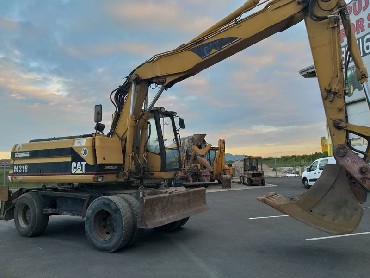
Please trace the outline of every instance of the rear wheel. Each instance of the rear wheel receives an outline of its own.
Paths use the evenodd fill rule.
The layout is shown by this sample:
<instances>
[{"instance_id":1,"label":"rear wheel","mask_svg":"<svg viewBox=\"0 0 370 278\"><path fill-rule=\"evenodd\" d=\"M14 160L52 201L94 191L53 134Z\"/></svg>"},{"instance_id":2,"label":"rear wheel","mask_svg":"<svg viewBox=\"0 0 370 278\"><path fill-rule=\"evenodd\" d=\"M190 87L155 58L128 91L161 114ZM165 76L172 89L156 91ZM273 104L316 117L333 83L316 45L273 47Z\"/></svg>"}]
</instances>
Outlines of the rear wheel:
<instances>
[{"instance_id":1,"label":"rear wheel","mask_svg":"<svg viewBox=\"0 0 370 278\"><path fill-rule=\"evenodd\" d=\"M104 196L96 199L91 203L86 212L85 227L86 236L91 244L96 248L103 251L114 252L126 246L133 238L136 228L135 228L133 212L127 202L119 196Z\"/></svg>"},{"instance_id":2,"label":"rear wheel","mask_svg":"<svg viewBox=\"0 0 370 278\"><path fill-rule=\"evenodd\" d=\"M163 232L171 232L177 230L181 227L185 225L189 219L191 217L185 217L187 218L180 219L180 220L169 223L162 226L156 227L155 230Z\"/></svg>"},{"instance_id":3,"label":"rear wheel","mask_svg":"<svg viewBox=\"0 0 370 278\"><path fill-rule=\"evenodd\" d=\"M264 186L265 186L265 180L263 178L261 181L261 185Z\"/></svg>"},{"instance_id":4,"label":"rear wheel","mask_svg":"<svg viewBox=\"0 0 370 278\"><path fill-rule=\"evenodd\" d=\"M137 223L138 219L140 216L140 204L139 202L134 196L126 194L120 194L119 196L125 201L126 201L130 208L133 214L134 222L134 227L131 239L129 241L127 244L127 246L129 246L135 242L135 238L137 230Z\"/></svg>"},{"instance_id":5,"label":"rear wheel","mask_svg":"<svg viewBox=\"0 0 370 278\"><path fill-rule=\"evenodd\" d=\"M188 218L183 218L185 219L180 220L181 222L179 227L181 227L185 225L188 221L190 218L191 217L186 217Z\"/></svg>"},{"instance_id":6,"label":"rear wheel","mask_svg":"<svg viewBox=\"0 0 370 278\"><path fill-rule=\"evenodd\" d=\"M14 216L14 220L16 228L20 235L27 237L31 237L40 235L46 230L48 223L49 219L49 215L43 213L43 205L41 196L36 192L27 192L20 196L17 200L15 206Z\"/></svg>"},{"instance_id":7,"label":"rear wheel","mask_svg":"<svg viewBox=\"0 0 370 278\"><path fill-rule=\"evenodd\" d=\"M246 177L242 176L240 178L240 183L244 185L247 184L245 182L245 178Z\"/></svg>"}]
</instances>

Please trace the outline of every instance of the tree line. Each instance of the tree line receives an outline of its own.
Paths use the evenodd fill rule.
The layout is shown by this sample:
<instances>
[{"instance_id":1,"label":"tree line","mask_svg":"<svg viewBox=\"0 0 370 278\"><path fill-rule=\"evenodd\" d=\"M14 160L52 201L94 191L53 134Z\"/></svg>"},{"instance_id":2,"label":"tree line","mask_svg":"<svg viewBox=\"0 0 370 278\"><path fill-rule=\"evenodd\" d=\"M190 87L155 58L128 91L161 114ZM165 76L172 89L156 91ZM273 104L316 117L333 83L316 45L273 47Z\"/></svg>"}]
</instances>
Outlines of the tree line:
<instances>
[{"instance_id":1,"label":"tree line","mask_svg":"<svg viewBox=\"0 0 370 278\"><path fill-rule=\"evenodd\" d=\"M280 166L282 165L287 166L291 166L302 167L307 166L313 162L315 160L319 158L325 157L329 156L327 152L316 152L311 154L295 155L276 157L268 157L262 158L262 163L267 165L272 168L276 165ZM229 160L226 164L232 164L234 161Z\"/></svg>"}]
</instances>

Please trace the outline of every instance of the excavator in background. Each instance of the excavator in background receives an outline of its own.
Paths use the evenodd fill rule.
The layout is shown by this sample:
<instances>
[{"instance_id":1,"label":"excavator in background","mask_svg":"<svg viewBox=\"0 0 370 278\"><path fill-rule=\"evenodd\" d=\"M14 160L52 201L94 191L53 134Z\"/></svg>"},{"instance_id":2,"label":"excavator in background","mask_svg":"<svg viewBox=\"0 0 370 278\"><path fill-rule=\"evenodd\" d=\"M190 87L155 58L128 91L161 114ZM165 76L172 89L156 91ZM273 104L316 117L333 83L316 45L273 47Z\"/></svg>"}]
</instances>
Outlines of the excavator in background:
<instances>
[{"instance_id":1,"label":"excavator in background","mask_svg":"<svg viewBox=\"0 0 370 278\"><path fill-rule=\"evenodd\" d=\"M240 175L240 183L242 184L246 184L249 186L255 185L259 185L264 186L265 184L264 172L262 166L262 157L258 156L245 156L243 159L243 167L242 172Z\"/></svg>"},{"instance_id":2,"label":"excavator in background","mask_svg":"<svg viewBox=\"0 0 370 278\"><path fill-rule=\"evenodd\" d=\"M67 214L80 216L85 219L86 236L93 246L101 250L113 252L133 242L137 228L157 228L170 231L182 227L191 216L207 209L205 188L187 188L149 182L146 180L162 180L174 178L180 167L180 155L176 112L153 107L161 94L179 82L196 74L278 32L282 32L304 20L309 41L330 133L333 139L334 155L338 164L326 168L317 183L303 195L295 200L273 192L258 199L283 213L330 233L347 233L354 230L362 219L363 209L360 204L366 201L367 192L370 188L369 146L361 159L348 145L348 134L353 133L369 140L370 128L366 126L357 126L347 121L344 98L346 88L343 70L348 71L348 62L353 59L356 69L356 76L361 84L367 84L368 73L363 63L353 32L344 0L271 0L267 1L249 0L239 8L190 41L173 50L158 54L133 69L122 85L112 91L111 96L115 109L109 133L105 134L101 119L101 107L95 110L95 132L83 135L44 139L36 139L24 144L16 144L11 151L12 169L9 177L12 182L43 183L39 186L26 186L14 192L5 187L0 190L1 209L0 214L3 219L14 219L16 228L22 236L29 237L40 235L46 229L50 215ZM338 33L342 25L348 42L343 60ZM160 87L149 104L150 90ZM179 119L178 127L184 127L184 121Z\"/></svg>"},{"instance_id":3,"label":"excavator in background","mask_svg":"<svg viewBox=\"0 0 370 278\"><path fill-rule=\"evenodd\" d=\"M225 163L225 139L219 139L217 148L207 143L205 139L206 134L194 134L191 136L181 138L180 143L181 162L182 170L176 175L176 182L188 186L199 186L201 185L206 187L217 181L222 185L222 188L231 188L231 175L229 174L229 170Z\"/></svg>"},{"instance_id":4,"label":"excavator in background","mask_svg":"<svg viewBox=\"0 0 370 278\"><path fill-rule=\"evenodd\" d=\"M215 181L217 180L222 186L222 188L231 188L232 172L232 168L230 165L226 165L225 157L226 151L225 143L225 139L219 139L218 142L218 146L216 147L212 146L210 150L206 156L208 161L209 161L213 169L211 177L211 181Z\"/></svg>"}]
</instances>

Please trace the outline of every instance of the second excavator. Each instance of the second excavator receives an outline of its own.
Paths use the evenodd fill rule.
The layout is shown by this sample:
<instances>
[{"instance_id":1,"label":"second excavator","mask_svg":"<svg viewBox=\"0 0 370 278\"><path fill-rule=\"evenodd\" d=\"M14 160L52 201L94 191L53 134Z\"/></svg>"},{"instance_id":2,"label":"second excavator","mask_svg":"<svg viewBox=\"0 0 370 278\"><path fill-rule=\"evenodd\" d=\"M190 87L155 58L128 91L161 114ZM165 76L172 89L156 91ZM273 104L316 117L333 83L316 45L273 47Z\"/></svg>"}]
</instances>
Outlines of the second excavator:
<instances>
[{"instance_id":1,"label":"second excavator","mask_svg":"<svg viewBox=\"0 0 370 278\"><path fill-rule=\"evenodd\" d=\"M195 134L180 139L180 144L181 162L182 168L177 175L176 180L180 183L185 183L191 186L202 185L207 186L216 181L224 188L231 188L231 175L229 167L225 164L225 139L218 139L218 146L213 146L206 141L205 138L206 134Z\"/></svg>"}]
</instances>

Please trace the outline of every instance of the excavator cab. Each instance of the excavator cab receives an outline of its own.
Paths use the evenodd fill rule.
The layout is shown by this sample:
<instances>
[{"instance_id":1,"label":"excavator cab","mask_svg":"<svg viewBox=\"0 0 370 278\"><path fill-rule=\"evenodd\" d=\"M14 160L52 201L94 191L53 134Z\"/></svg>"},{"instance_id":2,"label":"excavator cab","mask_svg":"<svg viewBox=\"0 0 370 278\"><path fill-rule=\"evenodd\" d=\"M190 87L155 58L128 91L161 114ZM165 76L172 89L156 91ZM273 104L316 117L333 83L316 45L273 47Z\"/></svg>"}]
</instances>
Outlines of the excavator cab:
<instances>
[{"instance_id":1,"label":"excavator cab","mask_svg":"<svg viewBox=\"0 0 370 278\"><path fill-rule=\"evenodd\" d=\"M176 112L168 111L162 107L150 109L150 117L147 122L148 126L146 146L146 150L149 162L154 162L148 165L154 165L155 169L151 169L150 172L176 172L180 167L180 155L178 134L178 130L175 122ZM184 125L183 118L180 126Z\"/></svg>"}]
</instances>

